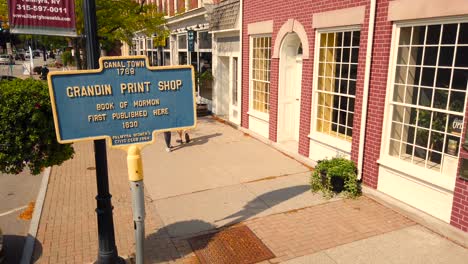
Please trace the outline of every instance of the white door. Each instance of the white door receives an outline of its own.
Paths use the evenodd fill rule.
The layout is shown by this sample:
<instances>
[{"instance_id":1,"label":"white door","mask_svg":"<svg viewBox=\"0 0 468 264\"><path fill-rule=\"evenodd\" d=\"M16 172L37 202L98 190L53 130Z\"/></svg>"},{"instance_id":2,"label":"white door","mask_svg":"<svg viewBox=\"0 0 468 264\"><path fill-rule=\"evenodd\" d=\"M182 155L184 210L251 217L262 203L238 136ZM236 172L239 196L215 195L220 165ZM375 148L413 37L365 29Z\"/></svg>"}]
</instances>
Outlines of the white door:
<instances>
[{"instance_id":1,"label":"white door","mask_svg":"<svg viewBox=\"0 0 468 264\"><path fill-rule=\"evenodd\" d=\"M230 69L230 99L229 120L232 122L236 124L240 124L240 97L241 91L240 93L239 76L239 68L238 57L233 57L231 58Z\"/></svg>"},{"instance_id":2,"label":"white door","mask_svg":"<svg viewBox=\"0 0 468 264\"><path fill-rule=\"evenodd\" d=\"M217 99L215 108L216 110L215 114L224 119L227 119L229 115L229 103L230 105L229 98L230 98L229 91L229 84L230 86L229 79L230 74L229 67L229 57L223 56L219 56L217 66L217 78L216 82L217 84L216 91L216 95Z\"/></svg>"},{"instance_id":3,"label":"white door","mask_svg":"<svg viewBox=\"0 0 468 264\"><path fill-rule=\"evenodd\" d=\"M281 49L280 60L280 84L278 98L278 141L287 141L292 140L299 141L300 96L302 73L302 59L297 54L299 45L297 41L299 41L298 37L295 34L291 36L287 36Z\"/></svg>"}]
</instances>

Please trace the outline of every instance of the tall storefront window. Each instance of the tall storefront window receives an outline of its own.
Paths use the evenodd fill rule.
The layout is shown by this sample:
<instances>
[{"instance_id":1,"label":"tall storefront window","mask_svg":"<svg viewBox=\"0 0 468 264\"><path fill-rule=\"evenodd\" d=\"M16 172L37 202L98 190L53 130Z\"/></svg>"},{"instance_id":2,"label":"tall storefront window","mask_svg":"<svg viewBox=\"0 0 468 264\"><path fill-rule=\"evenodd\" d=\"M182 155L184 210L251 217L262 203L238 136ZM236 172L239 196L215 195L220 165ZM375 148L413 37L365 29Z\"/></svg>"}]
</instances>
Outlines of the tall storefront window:
<instances>
[{"instance_id":1,"label":"tall storefront window","mask_svg":"<svg viewBox=\"0 0 468 264\"><path fill-rule=\"evenodd\" d=\"M389 155L414 164L443 173L448 170L447 166L453 166L454 162L447 162L458 158L462 129L464 121L464 113L468 74L468 23L449 23L428 25L399 27L398 49L396 56L395 75L393 79L393 94L390 105L392 113L391 122L391 130L389 142Z\"/></svg>"},{"instance_id":2,"label":"tall storefront window","mask_svg":"<svg viewBox=\"0 0 468 264\"><path fill-rule=\"evenodd\" d=\"M251 67L252 71L251 73L252 95L252 106L254 110L265 113L268 113L269 109L270 78L271 49L271 37L251 37L252 45L252 63Z\"/></svg>"},{"instance_id":3,"label":"tall storefront window","mask_svg":"<svg viewBox=\"0 0 468 264\"><path fill-rule=\"evenodd\" d=\"M316 119L316 131L348 141L352 141L352 133L353 125L357 75L360 35L360 31L341 31L339 32L329 32L319 33L319 46L318 71L316 91L317 104Z\"/></svg>"}]
</instances>

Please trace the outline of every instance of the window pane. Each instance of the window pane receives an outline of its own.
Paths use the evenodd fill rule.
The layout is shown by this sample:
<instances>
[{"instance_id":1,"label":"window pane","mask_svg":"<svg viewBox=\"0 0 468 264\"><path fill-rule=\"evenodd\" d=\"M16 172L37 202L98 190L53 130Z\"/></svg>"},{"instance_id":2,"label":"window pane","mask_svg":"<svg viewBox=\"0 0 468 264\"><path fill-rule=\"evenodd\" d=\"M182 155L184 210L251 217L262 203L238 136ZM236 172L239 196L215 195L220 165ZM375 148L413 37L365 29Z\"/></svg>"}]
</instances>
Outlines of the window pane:
<instances>
[{"instance_id":1,"label":"window pane","mask_svg":"<svg viewBox=\"0 0 468 264\"><path fill-rule=\"evenodd\" d=\"M437 71L436 87L441 88L449 88L450 82L451 73L451 69L447 69L439 68Z\"/></svg>"},{"instance_id":2,"label":"window pane","mask_svg":"<svg viewBox=\"0 0 468 264\"><path fill-rule=\"evenodd\" d=\"M178 48L181 49L187 49L187 36L185 35L179 35L178 38Z\"/></svg>"},{"instance_id":3,"label":"window pane","mask_svg":"<svg viewBox=\"0 0 468 264\"><path fill-rule=\"evenodd\" d=\"M457 30L458 24L444 24L443 27L442 44L454 44L456 39Z\"/></svg>"},{"instance_id":4,"label":"window pane","mask_svg":"<svg viewBox=\"0 0 468 264\"><path fill-rule=\"evenodd\" d=\"M460 24L458 40L458 44L468 44L468 23L464 23Z\"/></svg>"},{"instance_id":5,"label":"window pane","mask_svg":"<svg viewBox=\"0 0 468 264\"><path fill-rule=\"evenodd\" d=\"M423 47L411 47L410 57L409 60L409 64L412 65L419 65L422 63Z\"/></svg>"},{"instance_id":6,"label":"window pane","mask_svg":"<svg viewBox=\"0 0 468 264\"><path fill-rule=\"evenodd\" d=\"M423 68L422 76L421 81L421 85L426 86L432 86L434 85L434 81L435 69L433 68Z\"/></svg>"},{"instance_id":7,"label":"window pane","mask_svg":"<svg viewBox=\"0 0 468 264\"><path fill-rule=\"evenodd\" d=\"M412 42L413 45L422 45L424 42L426 27L427 26L415 26L417 27L413 27Z\"/></svg>"},{"instance_id":8,"label":"window pane","mask_svg":"<svg viewBox=\"0 0 468 264\"><path fill-rule=\"evenodd\" d=\"M466 90L468 81L468 70L454 69L453 76L452 85L452 89L462 90Z\"/></svg>"},{"instance_id":9,"label":"window pane","mask_svg":"<svg viewBox=\"0 0 468 264\"><path fill-rule=\"evenodd\" d=\"M425 48L424 61L424 65L429 66L435 66L436 64L438 52L438 47L427 47Z\"/></svg>"},{"instance_id":10,"label":"window pane","mask_svg":"<svg viewBox=\"0 0 468 264\"><path fill-rule=\"evenodd\" d=\"M434 99L434 107L440 109L444 109L444 111L447 107L448 94L448 90L441 90L437 89L435 90Z\"/></svg>"},{"instance_id":11,"label":"window pane","mask_svg":"<svg viewBox=\"0 0 468 264\"><path fill-rule=\"evenodd\" d=\"M455 67L468 67L468 46L458 46L456 53L457 53L455 61Z\"/></svg>"},{"instance_id":12,"label":"window pane","mask_svg":"<svg viewBox=\"0 0 468 264\"><path fill-rule=\"evenodd\" d=\"M460 112L460 113L463 112L464 107L465 103L465 92L453 91L451 91L450 94L450 98L449 109L453 111Z\"/></svg>"},{"instance_id":13,"label":"window pane","mask_svg":"<svg viewBox=\"0 0 468 264\"><path fill-rule=\"evenodd\" d=\"M270 66L270 58L271 42L269 37L254 37L252 40L253 46L253 50L254 58L252 64L252 77L253 101L252 103L253 109L261 112L268 113L269 107L269 84L270 78L269 74ZM210 37L211 35L207 33L206 37Z\"/></svg>"},{"instance_id":14,"label":"window pane","mask_svg":"<svg viewBox=\"0 0 468 264\"><path fill-rule=\"evenodd\" d=\"M438 44L439 42L441 29L441 25L430 25L429 27L428 25L427 33L426 44Z\"/></svg>"},{"instance_id":15,"label":"window pane","mask_svg":"<svg viewBox=\"0 0 468 264\"><path fill-rule=\"evenodd\" d=\"M398 51L397 64L401 64L406 65L409 63L409 55L410 47L399 47Z\"/></svg>"},{"instance_id":16,"label":"window pane","mask_svg":"<svg viewBox=\"0 0 468 264\"><path fill-rule=\"evenodd\" d=\"M409 45L410 43L411 37L412 27L402 27L400 30L400 36L399 45Z\"/></svg>"},{"instance_id":17,"label":"window pane","mask_svg":"<svg viewBox=\"0 0 468 264\"><path fill-rule=\"evenodd\" d=\"M320 33L318 37L320 41L319 64L319 74L317 81L318 85L316 90L318 98L317 115L317 131L342 139L350 141L352 134L353 115L354 109L354 97L356 88L357 70L357 66L359 51L359 39L360 34L355 31L342 31L344 32ZM356 63L357 64L350 64L350 60Z\"/></svg>"},{"instance_id":18,"label":"window pane","mask_svg":"<svg viewBox=\"0 0 468 264\"><path fill-rule=\"evenodd\" d=\"M198 49L211 49L212 45L212 35L209 33L205 31L206 32L200 32L198 33L199 39L198 38L199 43L198 47L200 48Z\"/></svg>"}]
</instances>

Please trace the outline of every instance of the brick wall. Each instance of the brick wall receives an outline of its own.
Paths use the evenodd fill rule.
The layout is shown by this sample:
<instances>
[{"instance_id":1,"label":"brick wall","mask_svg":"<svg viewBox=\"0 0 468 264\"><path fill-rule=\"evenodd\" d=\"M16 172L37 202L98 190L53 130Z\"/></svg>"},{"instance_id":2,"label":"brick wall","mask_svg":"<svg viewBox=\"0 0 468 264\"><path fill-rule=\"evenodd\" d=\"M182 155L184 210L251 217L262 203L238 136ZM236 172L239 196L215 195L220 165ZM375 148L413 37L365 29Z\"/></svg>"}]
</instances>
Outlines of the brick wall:
<instances>
[{"instance_id":1,"label":"brick wall","mask_svg":"<svg viewBox=\"0 0 468 264\"><path fill-rule=\"evenodd\" d=\"M457 178L455 186L453 203L451 219L450 223L454 226L468 233L468 181L461 179ZM465 142L466 138L467 129L468 123L468 107L466 107L465 111L464 130L461 142ZM457 172L457 177L460 170L461 163L462 159L468 159L468 153L465 149L461 148L460 153L460 157L459 164Z\"/></svg>"},{"instance_id":2,"label":"brick wall","mask_svg":"<svg viewBox=\"0 0 468 264\"><path fill-rule=\"evenodd\" d=\"M291 18L300 22L306 31L310 50L310 59L303 60L300 122L299 133L299 153L305 156L309 156L309 140L308 136L310 132L312 89L313 58L315 42L315 35L312 25L312 16L314 13L358 6L367 5L369 1L363 0L358 1L350 0L325 0L312 2L307 0L289 1L269 1L269 2L250 0L246 0L243 4L243 43L242 52L243 56L242 73L242 114L241 125L246 128L249 128L248 118L249 104L249 40L247 29L247 24L252 23L269 20L274 20L273 26L274 30L272 37L272 42L274 46L277 32L286 21ZM270 140L276 141L277 137L277 118L278 100L278 75L279 59L272 59L271 68L269 128L269 136ZM364 70L365 52L367 33L367 24L363 24L361 34L361 46L359 60L360 65L358 69L360 78L357 83L357 93L362 95L362 77ZM359 120L355 117L353 133L358 136L359 126ZM353 143L353 159L357 160L358 144ZM356 100L355 109L355 113L360 113L361 105L362 100Z\"/></svg>"},{"instance_id":3,"label":"brick wall","mask_svg":"<svg viewBox=\"0 0 468 264\"><path fill-rule=\"evenodd\" d=\"M175 8L174 4L175 0L169 0L169 16L174 16L175 12L174 13Z\"/></svg>"},{"instance_id":4,"label":"brick wall","mask_svg":"<svg viewBox=\"0 0 468 264\"><path fill-rule=\"evenodd\" d=\"M382 141L382 128L385 105L385 101L387 86L387 80L392 34L392 23L387 20L388 6L389 0L381 0L377 2L377 7L375 23L374 40L374 48L372 56L369 97L368 108L368 114L366 124L366 135L365 139L364 152L363 180L364 184L373 188L377 188L378 178L378 166L377 161L380 155L380 149ZM353 147L357 148L359 142L353 142ZM356 152L352 154L358 155ZM359 123L361 122L359 117Z\"/></svg>"},{"instance_id":5,"label":"brick wall","mask_svg":"<svg viewBox=\"0 0 468 264\"><path fill-rule=\"evenodd\" d=\"M190 3L189 9L193 9L198 8L198 0L187 0L191 2Z\"/></svg>"},{"instance_id":6,"label":"brick wall","mask_svg":"<svg viewBox=\"0 0 468 264\"><path fill-rule=\"evenodd\" d=\"M189 1L187 0L178 0L177 3L177 13L181 13L186 11L185 8L185 1Z\"/></svg>"}]
</instances>

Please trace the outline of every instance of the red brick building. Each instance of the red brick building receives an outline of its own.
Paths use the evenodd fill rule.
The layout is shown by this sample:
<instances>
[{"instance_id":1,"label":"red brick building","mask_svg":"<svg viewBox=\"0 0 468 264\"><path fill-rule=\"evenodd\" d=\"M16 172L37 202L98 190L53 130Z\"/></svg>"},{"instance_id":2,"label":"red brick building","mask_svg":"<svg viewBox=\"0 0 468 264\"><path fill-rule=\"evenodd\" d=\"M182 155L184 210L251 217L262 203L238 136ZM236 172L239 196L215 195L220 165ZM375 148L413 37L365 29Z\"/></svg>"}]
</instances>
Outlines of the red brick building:
<instances>
[{"instance_id":1,"label":"red brick building","mask_svg":"<svg viewBox=\"0 0 468 264\"><path fill-rule=\"evenodd\" d=\"M465 138L467 122L468 54L468 6L464 0L377 0L265 1L245 0L241 2L242 18L241 40L242 54L242 108L241 125L282 147L316 161L328 157L342 155L356 161L363 184L384 193L466 232L468 231L468 181L461 178L462 159L468 159L468 152L462 148Z\"/></svg>"}]
</instances>

